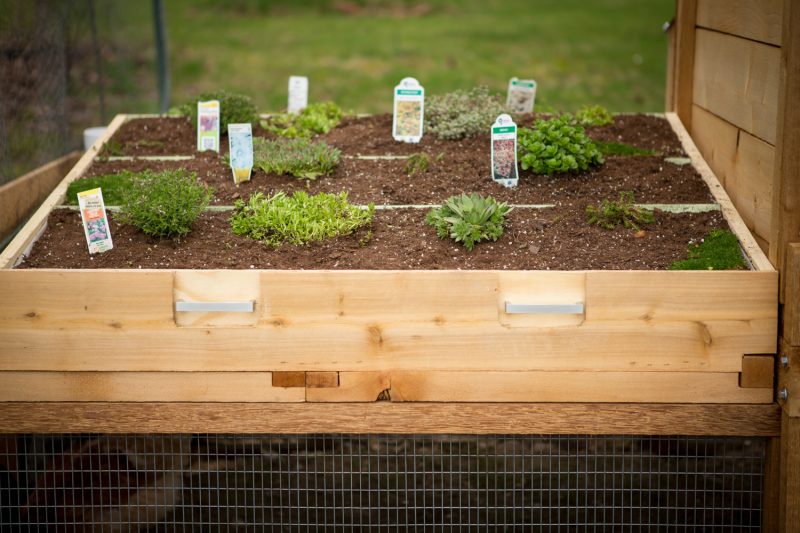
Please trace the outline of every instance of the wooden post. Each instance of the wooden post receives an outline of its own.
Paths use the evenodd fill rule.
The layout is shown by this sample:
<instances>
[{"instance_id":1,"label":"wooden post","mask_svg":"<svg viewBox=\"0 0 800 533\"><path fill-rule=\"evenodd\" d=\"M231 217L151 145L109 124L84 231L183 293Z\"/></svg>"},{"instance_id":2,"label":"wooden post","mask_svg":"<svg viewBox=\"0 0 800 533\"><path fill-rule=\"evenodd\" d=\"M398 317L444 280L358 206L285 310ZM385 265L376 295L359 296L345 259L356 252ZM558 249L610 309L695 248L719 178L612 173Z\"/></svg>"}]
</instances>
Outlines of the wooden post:
<instances>
[{"instance_id":1,"label":"wooden post","mask_svg":"<svg viewBox=\"0 0 800 533\"><path fill-rule=\"evenodd\" d=\"M797 447L800 443L800 418L790 416L785 409L782 415L780 477L781 487L779 531L793 533L800 531L800 451Z\"/></svg>"},{"instance_id":2,"label":"wooden post","mask_svg":"<svg viewBox=\"0 0 800 533\"><path fill-rule=\"evenodd\" d=\"M676 29L676 48L674 58L673 83L673 105L677 114L688 131L692 131L693 74L694 68L695 42L695 30L697 7L697 0L677 0Z\"/></svg>"}]
</instances>

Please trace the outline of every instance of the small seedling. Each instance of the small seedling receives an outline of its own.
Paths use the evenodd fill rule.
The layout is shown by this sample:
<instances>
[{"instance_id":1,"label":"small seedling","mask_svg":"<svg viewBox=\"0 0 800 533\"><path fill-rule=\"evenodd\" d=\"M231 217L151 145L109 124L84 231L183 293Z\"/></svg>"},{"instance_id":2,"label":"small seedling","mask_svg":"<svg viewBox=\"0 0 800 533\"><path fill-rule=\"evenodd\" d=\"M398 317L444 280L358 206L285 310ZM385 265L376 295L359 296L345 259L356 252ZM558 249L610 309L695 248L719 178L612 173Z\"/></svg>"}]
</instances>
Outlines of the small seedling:
<instances>
[{"instance_id":1,"label":"small seedling","mask_svg":"<svg viewBox=\"0 0 800 533\"><path fill-rule=\"evenodd\" d=\"M743 269L746 265L737 238L732 232L725 230L713 230L699 243L691 244L688 249L688 256L686 260L676 261L669 266L669 270L732 270Z\"/></svg>"},{"instance_id":2,"label":"small seedling","mask_svg":"<svg viewBox=\"0 0 800 533\"><path fill-rule=\"evenodd\" d=\"M584 106L575 114L575 118L580 125L584 126L601 126L613 124L614 120L610 112L605 107L598 105L593 106Z\"/></svg>"},{"instance_id":3,"label":"small seedling","mask_svg":"<svg viewBox=\"0 0 800 533\"><path fill-rule=\"evenodd\" d=\"M468 91L460 90L442 95L432 95L425 103L425 128L439 138L450 140L473 136L487 132L498 115L508 112L507 106L503 104L500 97L491 95L487 87L477 87Z\"/></svg>"},{"instance_id":4,"label":"small seedling","mask_svg":"<svg viewBox=\"0 0 800 533\"><path fill-rule=\"evenodd\" d=\"M340 150L323 142L312 142L306 139L279 139L272 141L257 137L253 139L254 145L254 165L268 173L287 174L304 179L312 180L322 175L329 174L338 164L340 160Z\"/></svg>"},{"instance_id":5,"label":"small seedling","mask_svg":"<svg viewBox=\"0 0 800 533\"><path fill-rule=\"evenodd\" d=\"M443 205L428 212L426 222L435 228L439 238L451 238L457 242L461 242L469 251L473 250L475 244L484 240L496 241L503 234L506 221L506 215L513 209L505 203L498 203L493 197L484 197L476 193L470 195L466 194L454 196L445 201Z\"/></svg>"},{"instance_id":6,"label":"small seedling","mask_svg":"<svg viewBox=\"0 0 800 533\"><path fill-rule=\"evenodd\" d=\"M408 159L405 168L405 172L408 176L412 176L416 174L424 174L429 170L430 159L427 153L421 152L423 153L413 154Z\"/></svg>"},{"instance_id":7,"label":"small seedling","mask_svg":"<svg viewBox=\"0 0 800 533\"><path fill-rule=\"evenodd\" d=\"M291 138L309 138L315 135L325 134L338 125L343 115L341 108L332 102L321 102L309 105L297 114L284 114L271 117L261 124L264 128L280 136Z\"/></svg>"},{"instance_id":8,"label":"small seedling","mask_svg":"<svg viewBox=\"0 0 800 533\"><path fill-rule=\"evenodd\" d=\"M66 201L67 205L78 205L77 194L82 191L98 188L102 188L104 201L106 205L116 206L121 204L123 195L126 191L130 189L134 174L128 171L124 171L118 174L104 175L77 179L69 184L66 195Z\"/></svg>"},{"instance_id":9,"label":"small seedling","mask_svg":"<svg viewBox=\"0 0 800 533\"><path fill-rule=\"evenodd\" d=\"M106 142L103 146L103 155L107 157L115 157L124 155L124 150L122 145L119 141L112 138Z\"/></svg>"},{"instance_id":10,"label":"small seedling","mask_svg":"<svg viewBox=\"0 0 800 533\"><path fill-rule=\"evenodd\" d=\"M532 128L519 128L518 133L518 152L520 165L524 170L531 169L534 173L549 176L557 173L583 171L594 165L601 165L604 161L602 155L595 144L586 135L583 127L577 124L571 115L567 114L547 120L537 120Z\"/></svg>"},{"instance_id":11,"label":"small seedling","mask_svg":"<svg viewBox=\"0 0 800 533\"><path fill-rule=\"evenodd\" d=\"M249 123L252 125L257 125L259 119L258 112L256 107L249 96L229 92L224 90L219 91L205 92L200 94L195 98L181 105L177 110L178 114L189 117L196 129L197 125L197 101L205 101L218 100L220 103L220 132L227 132L229 123Z\"/></svg>"},{"instance_id":12,"label":"small seedling","mask_svg":"<svg viewBox=\"0 0 800 533\"><path fill-rule=\"evenodd\" d=\"M641 225L653 223L655 219L653 211L635 206L634 196L632 192L621 192L619 201L603 200L599 207L591 206L586 207L587 222L591 225L596 225L608 230L612 230L621 225L629 229L639 231Z\"/></svg>"}]
</instances>

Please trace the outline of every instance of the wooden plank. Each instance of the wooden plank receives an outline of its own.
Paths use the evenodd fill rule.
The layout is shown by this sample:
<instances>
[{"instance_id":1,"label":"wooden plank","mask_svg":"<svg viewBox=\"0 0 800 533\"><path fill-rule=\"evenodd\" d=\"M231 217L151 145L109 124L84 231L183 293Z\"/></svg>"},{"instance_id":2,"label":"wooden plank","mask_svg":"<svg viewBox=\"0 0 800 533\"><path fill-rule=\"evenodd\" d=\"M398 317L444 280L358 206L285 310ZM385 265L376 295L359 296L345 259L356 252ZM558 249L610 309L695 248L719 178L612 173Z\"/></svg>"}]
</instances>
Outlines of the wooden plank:
<instances>
[{"instance_id":1,"label":"wooden plank","mask_svg":"<svg viewBox=\"0 0 800 533\"><path fill-rule=\"evenodd\" d=\"M10 234L38 204L44 200L55 186L59 183L80 158L80 152L71 152L36 169L0 187L0 238Z\"/></svg>"},{"instance_id":2,"label":"wooden plank","mask_svg":"<svg viewBox=\"0 0 800 533\"><path fill-rule=\"evenodd\" d=\"M0 402L34 401L49 402L276 402L302 402L305 398L304 389L274 387L271 383L272 378L269 372L97 372L0 372Z\"/></svg>"},{"instance_id":3,"label":"wooden plank","mask_svg":"<svg viewBox=\"0 0 800 533\"><path fill-rule=\"evenodd\" d=\"M779 531L795 533L800 531L800 418L791 416L784 410L782 414L781 437L781 459L780 463L781 471L781 486Z\"/></svg>"},{"instance_id":4,"label":"wooden plank","mask_svg":"<svg viewBox=\"0 0 800 533\"><path fill-rule=\"evenodd\" d=\"M254 270L177 270L174 275L174 301L197 302L242 302L257 301L260 294L260 279L259 272ZM260 311L257 304L254 312L175 312L175 321L178 326L188 327L252 326L258 323Z\"/></svg>"},{"instance_id":5,"label":"wooden plank","mask_svg":"<svg viewBox=\"0 0 800 533\"><path fill-rule=\"evenodd\" d=\"M697 9L697 26L718 31L777 46L781 46L781 38L783 7L783 0L698 0Z\"/></svg>"},{"instance_id":6,"label":"wooden plank","mask_svg":"<svg viewBox=\"0 0 800 533\"><path fill-rule=\"evenodd\" d=\"M272 372L272 387L282 387L305 388L306 384L306 372L298 371L292 371L288 372L282 371Z\"/></svg>"},{"instance_id":7,"label":"wooden plank","mask_svg":"<svg viewBox=\"0 0 800 533\"><path fill-rule=\"evenodd\" d=\"M789 243L787 247L785 275L785 303L783 307L782 322L782 336L790 346L800 346L800 243Z\"/></svg>"},{"instance_id":8,"label":"wooden plank","mask_svg":"<svg viewBox=\"0 0 800 533\"><path fill-rule=\"evenodd\" d=\"M53 207L63 203L69 183L81 176L105 143L116 131L126 119L126 115L117 115L109 125L106 131L95 143L90 149L85 152L78 162L44 201L20 232L5 249L0 252L0 269L7 268L12 268L38 237L45 226L49 214Z\"/></svg>"},{"instance_id":9,"label":"wooden plank","mask_svg":"<svg viewBox=\"0 0 800 533\"><path fill-rule=\"evenodd\" d=\"M675 112L687 127L691 129L692 121L692 103L693 99L695 50L696 44L696 22L697 0L677 0L676 13L676 51L674 77Z\"/></svg>"},{"instance_id":10,"label":"wooden plank","mask_svg":"<svg viewBox=\"0 0 800 533\"><path fill-rule=\"evenodd\" d=\"M703 157L720 182L727 190L733 201L734 193L728 187L728 180L734 179L737 146L738 146L740 130L732 124L723 120L699 106L693 105L693 118L691 135Z\"/></svg>"},{"instance_id":11,"label":"wooden plank","mask_svg":"<svg viewBox=\"0 0 800 533\"><path fill-rule=\"evenodd\" d=\"M691 159L693 164L709 188L716 202L720 204L721 210L732 231L736 234L742 247L756 270L767 271L774 271L774 268L753 237L740 215L735 208L729 196L708 165L692 139L678 117L673 113L664 114L681 141L685 151Z\"/></svg>"},{"instance_id":12,"label":"wooden plank","mask_svg":"<svg viewBox=\"0 0 800 533\"><path fill-rule=\"evenodd\" d=\"M778 98L780 49L767 45L708 30L698 29L696 33L696 51L694 63L694 81L693 102L742 129L771 144L775 144L778 109Z\"/></svg>"},{"instance_id":13,"label":"wooden plank","mask_svg":"<svg viewBox=\"0 0 800 533\"><path fill-rule=\"evenodd\" d=\"M772 400L772 390L774 385L775 369L775 357L772 355L745 355L743 358L742 370L739 381L739 386L745 388L764 388L769 389L770 401Z\"/></svg>"},{"instance_id":14,"label":"wooden plank","mask_svg":"<svg viewBox=\"0 0 800 533\"><path fill-rule=\"evenodd\" d=\"M780 456L781 450L780 441L780 437L767 438L765 456L764 479L762 503L762 531L769 532L779 531L780 497Z\"/></svg>"},{"instance_id":15,"label":"wooden plank","mask_svg":"<svg viewBox=\"0 0 800 533\"><path fill-rule=\"evenodd\" d=\"M586 434L655 435L776 436L780 434L780 409L774 404L747 405L729 404L700 405L680 404L626 404L414 403L377 402L343 404L315 403L60 403L0 402L0 433L47 433L58 432L127 433L351 433L520 434Z\"/></svg>"},{"instance_id":16,"label":"wooden plank","mask_svg":"<svg viewBox=\"0 0 800 533\"><path fill-rule=\"evenodd\" d=\"M769 403L773 402L773 389L739 388L737 373L661 372L469 372L428 371L406 372L390 372L390 391L392 401L479 402L564 402L691 403Z\"/></svg>"},{"instance_id":17,"label":"wooden plank","mask_svg":"<svg viewBox=\"0 0 800 533\"><path fill-rule=\"evenodd\" d=\"M674 112L676 110L675 87L677 44L676 30L674 18L666 31L667 39L667 66L665 92L665 111L670 111Z\"/></svg>"},{"instance_id":18,"label":"wooden plank","mask_svg":"<svg viewBox=\"0 0 800 533\"><path fill-rule=\"evenodd\" d=\"M339 372L306 372L306 388L335 388L339 386Z\"/></svg>"},{"instance_id":19,"label":"wooden plank","mask_svg":"<svg viewBox=\"0 0 800 533\"><path fill-rule=\"evenodd\" d=\"M306 401L311 402L373 402L378 400L382 393L391 388L389 373L385 372L338 372L339 386L332 388L311 388L306 390Z\"/></svg>"}]
</instances>

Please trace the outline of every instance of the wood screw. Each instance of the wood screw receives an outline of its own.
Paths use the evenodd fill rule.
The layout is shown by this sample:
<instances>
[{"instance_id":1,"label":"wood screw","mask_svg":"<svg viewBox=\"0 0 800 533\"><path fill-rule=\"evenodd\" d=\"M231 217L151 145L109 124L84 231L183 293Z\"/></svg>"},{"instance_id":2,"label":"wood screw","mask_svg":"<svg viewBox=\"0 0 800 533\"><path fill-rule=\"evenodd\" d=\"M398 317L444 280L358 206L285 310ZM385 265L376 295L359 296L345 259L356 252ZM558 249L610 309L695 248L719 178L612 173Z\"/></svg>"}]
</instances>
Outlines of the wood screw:
<instances>
[{"instance_id":1,"label":"wood screw","mask_svg":"<svg viewBox=\"0 0 800 533\"><path fill-rule=\"evenodd\" d=\"M783 354L780 358L780 363L783 369L787 369L789 366L789 360L788 356L784 355Z\"/></svg>"},{"instance_id":2,"label":"wood screw","mask_svg":"<svg viewBox=\"0 0 800 533\"><path fill-rule=\"evenodd\" d=\"M788 398L788 391L784 386L779 392L779 398L784 401L786 401Z\"/></svg>"}]
</instances>

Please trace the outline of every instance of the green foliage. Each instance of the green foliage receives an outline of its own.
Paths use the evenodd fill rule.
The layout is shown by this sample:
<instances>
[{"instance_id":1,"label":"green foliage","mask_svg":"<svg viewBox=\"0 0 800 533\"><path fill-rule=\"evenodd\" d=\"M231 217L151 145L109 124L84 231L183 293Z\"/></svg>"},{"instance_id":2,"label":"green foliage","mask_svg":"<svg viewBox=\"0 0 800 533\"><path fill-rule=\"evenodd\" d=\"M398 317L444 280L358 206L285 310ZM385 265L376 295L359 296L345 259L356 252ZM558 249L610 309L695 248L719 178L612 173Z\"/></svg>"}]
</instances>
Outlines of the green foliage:
<instances>
[{"instance_id":1,"label":"green foliage","mask_svg":"<svg viewBox=\"0 0 800 533\"><path fill-rule=\"evenodd\" d=\"M469 194L454 196L445 201L443 205L428 212L425 222L436 228L437 235L441 238L449 237L462 244L469 250L473 250L475 244L483 240L490 240L495 241L503 234L506 221L506 215L513 209L505 203L498 203L493 197L484 197L476 193Z\"/></svg>"},{"instance_id":2,"label":"green foliage","mask_svg":"<svg viewBox=\"0 0 800 533\"><path fill-rule=\"evenodd\" d=\"M268 198L261 193L253 194L247 203L240 200L236 202L234 216L230 219L234 234L247 236L273 246L288 243L299 245L334 237L348 235L363 227L371 226L375 206L371 204L365 209L350 204L344 192L337 195L324 193L311 196L301 190L288 197L282 192Z\"/></svg>"},{"instance_id":3,"label":"green foliage","mask_svg":"<svg viewBox=\"0 0 800 533\"><path fill-rule=\"evenodd\" d=\"M105 205L121 205L123 195L131 186L133 176L132 172L124 171L118 174L106 175L93 177L81 178L70 183L67 190L66 197L66 201L67 205L78 205L77 194L80 192L97 188L101 188Z\"/></svg>"},{"instance_id":4,"label":"green foliage","mask_svg":"<svg viewBox=\"0 0 800 533\"><path fill-rule=\"evenodd\" d=\"M249 123L254 126L258 123L259 118L257 109L249 96L233 93L223 90L204 92L200 94L195 98L181 105L177 110L179 114L190 118L195 127L197 126L197 101L219 100L220 104L220 133L226 135L228 124L233 123Z\"/></svg>"},{"instance_id":5,"label":"green foliage","mask_svg":"<svg viewBox=\"0 0 800 533\"><path fill-rule=\"evenodd\" d=\"M601 165L604 161L602 155L596 146L586 135L583 127L576 123L571 115L566 114L561 116L545 120L537 120L532 128L519 128L518 133L518 150L520 166L524 169L530 169L537 174L548 175L565 172L584 171L592 165Z\"/></svg>"},{"instance_id":6,"label":"green foliage","mask_svg":"<svg viewBox=\"0 0 800 533\"><path fill-rule=\"evenodd\" d=\"M325 134L338 125L343 115L342 109L332 102L312 103L298 113L277 115L263 122L262 126L268 130L283 137L296 138L308 138L320 134Z\"/></svg>"},{"instance_id":7,"label":"green foliage","mask_svg":"<svg viewBox=\"0 0 800 533\"><path fill-rule=\"evenodd\" d=\"M321 175L330 173L338 164L340 160L340 150L323 142L312 142L306 139L280 139L272 141L257 137L253 139L254 157L254 165L268 173L283 174L288 174L299 178L312 180Z\"/></svg>"},{"instance_id":8,"label":"green foliage","mask_svg":"<svg viewBox=\"0 0 800 533\"><path fill-rule=\"evenodd\" d=\"M688 249L688 259L674 262L669 266L669 270L732 270L746 268L738 240L734 234L726 230L713 230L699 243L691 244Z\"/></svg>"},{"instance_id":9,"label":"green foliage","mask_svg":"<svg viewBox=\"0 0 800 533\"><path fill-rule=\"evenodd\" d=\"M124 155L124 150L122 144L118 140L111 138L104 144L101 152L103 156L120 156Z\"/></svg>"},{"instance_id":10,"label":"green foliage","mask_svg":"<svg viewBox=\"0 0 800 533\"><path fill-rule=\"evenodd\" d=\"M642 149L625 143L593 141L603 156L613 155L630 156L642 156L659 155L657 151Z\"/></svg>"},{"instance_id":11,"label":"green foliage","mask_svg":"<svg viewBox=\"0 0 800 533\"><path fill-rule=\"evenodd\" d=\"M611 230L621 225L629 229L639 230L641 225L653 223L655 219L653 211L637 207L635 203L633 192L621 192L619 201L615 201L603 200L599 207L591 206L586 206L587 222L591 225L596 225L606 229Z\"/></svg>"},{"instance_id":12,"label":"green foliage","mask_svg":"<svg viewBox=\"0 0 800 533\"><path fill-rule=\"evenodd\" d=\"M146 171L132 175L130 187L123 191L120 207L120 221L138 228L145 234L157 237L170 237L178 240L188 234L195 219L208 205L213 195L213 190L198 182L196 174L183 169L158 172Z\"/></svg>"},{"instance_id":13,"label":"green foliage","mask_svg":"<svg viewBox=\"0 0 800 533\"><path fill-rule=\"evenodd\" d=\"M405 172L408 176L412 176L416 174L424 174L429 169L430 159L427 153L422 152L422 153L413 154L408 159L405 168Z\"/></svg>"},{"instance_id":14,"label":"green foliage","mask_svg":"<svg viewBox=\"0 0 800 533\"><path fill-rule=\"evenodd\" d=\"M453 140L488 132L498 115L507 112L506 106L499 97L490 94L488 87L476 87L468 91L460 90L442 95L433 95L425 101L425 129L439 138Z\"/></svg>"},{"instance_id":15,"label":"green foliage","mask_svg":"<svg viewBox=\"0 0 800 533\"><path fill-rule=\"evenodd\" d=\"M614 120L612 115L605 107L598 105L592 106L583 106L576 112L575 117L579 124L586 126L601 126L613 124Z\"/></svg>"}]
</instances>

